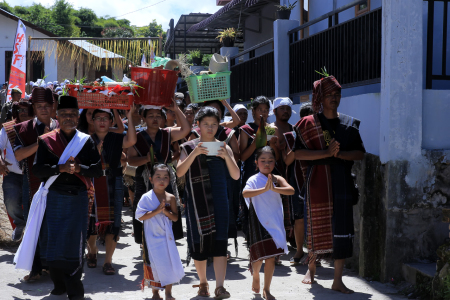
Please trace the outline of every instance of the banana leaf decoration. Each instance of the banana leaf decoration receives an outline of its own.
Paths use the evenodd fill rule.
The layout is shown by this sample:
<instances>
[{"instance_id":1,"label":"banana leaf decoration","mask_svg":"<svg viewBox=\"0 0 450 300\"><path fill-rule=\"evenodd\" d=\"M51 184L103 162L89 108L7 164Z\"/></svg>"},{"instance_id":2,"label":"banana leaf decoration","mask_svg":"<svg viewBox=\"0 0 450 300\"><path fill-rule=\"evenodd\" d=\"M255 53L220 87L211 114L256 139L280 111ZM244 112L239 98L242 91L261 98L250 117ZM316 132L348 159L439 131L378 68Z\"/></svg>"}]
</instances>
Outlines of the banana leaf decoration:
<instances>
[{"instance_id":1,"label":"banana leaf decoration","mask_svg":"<svg viewBox=\"0 0 450 300\"><path fill-rule=\"evenodd\" d=\"M258 130L257 131L255 137L256 149L262 148L263 147L267 145L267 134L265 128L265 122L262 116L260 116L261 118Z\"/></svg>"},{"instance_id":2,"label":"banana leaf decoration","mask_svg":"<svg viewBox=\"0 0 450 300\"><path fill-rule=\"evenodd\" d=\"M152 144L150 148L151 163L152 169L154 165L154 153L153 146Z\"/></svg>"}]
</instances>

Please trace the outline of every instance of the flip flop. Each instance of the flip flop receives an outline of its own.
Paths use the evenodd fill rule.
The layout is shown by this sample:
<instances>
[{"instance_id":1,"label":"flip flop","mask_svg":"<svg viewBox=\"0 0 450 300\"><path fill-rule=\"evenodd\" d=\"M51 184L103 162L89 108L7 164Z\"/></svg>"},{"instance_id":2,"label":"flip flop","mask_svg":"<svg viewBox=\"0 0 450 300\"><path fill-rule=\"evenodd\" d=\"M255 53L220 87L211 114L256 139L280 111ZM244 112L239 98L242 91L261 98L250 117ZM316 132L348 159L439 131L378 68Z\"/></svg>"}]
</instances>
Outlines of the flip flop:
<instances>
[{"instance_id":1,"label":"flip flop","mask_svg":"<svg viewBox=\"0 0 450 300\"><path fill-rule=\"evenodd\" d=\"M88 268L96 268L97 266L97 253L95 254L91 254L87 253L86 256L87 264Z\"/></svg>"},{"instance_id":2,"label":"flip flop","mask_svg":"<svg viewBox=\"0 0 450 300\"><path fill-rule=\"evenodd\" d=\"M29 283L34 282L40 279L40 274L36 273L32 271L27 275L20 281Z\"/></svg>"}]
</instances>

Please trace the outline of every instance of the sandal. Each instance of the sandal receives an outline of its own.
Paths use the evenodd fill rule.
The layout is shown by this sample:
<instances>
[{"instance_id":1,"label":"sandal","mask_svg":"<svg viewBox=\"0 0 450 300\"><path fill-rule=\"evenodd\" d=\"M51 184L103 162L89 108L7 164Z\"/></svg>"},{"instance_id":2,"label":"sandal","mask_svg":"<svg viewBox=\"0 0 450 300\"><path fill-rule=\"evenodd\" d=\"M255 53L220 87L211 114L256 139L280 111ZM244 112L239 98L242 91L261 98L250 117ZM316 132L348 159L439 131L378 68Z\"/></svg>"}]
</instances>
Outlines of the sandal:
<instances>
[{"instance_id":1,"label":"sandal","mask_svg":"<svg viewBox=\"0 0 450 300\"><path fill-rule=\"evenodd\" d=\"M114 275L115 273L115 269L111 266L113 265L109 263L105 263L103 266L103 273L106 275Z\"/></svg>"},{"instance_id":2,"label":"sandal","mask_svg":"<svg viewBox=\"0 0 450 300\"><path fill-rule=\"evenodd\" d=\"M229 292L222 286L216 288L214 293L215 295L214 299L224 299L229 298L231 297Z\"/></svg>"},{"instance_id":3,"label":"sandal","mask_svg":"<svg viewBox=\"0 0 450 300\"><path fill-rule=\"evenodd\" d=\"M86 256L87 264L88 268L96 268L97 266L97 253L95 254L91 254L87 253Z\"/></svg>"},{"instance_id":4,"label":"sandal","mask_svg":"<svg viewBox=\"0 0 450 300\"><path fill-rule=\"evenodd\" d=\"M263 299L270 300L276 300L276 299L272 294L271 296L270 292L263 291Z\"/></svg>"},{"instance_id":5,"label":"sandal","mask_svg":"<svg viewBox=\"0 0 450 300\"><path fill-rule=\"evenodd\" d=\"M32 271L22 279L22 282L27 282L29 283L34 282L40 279L40 274L38 273L36 273Z\"/></svg>"},{"instance_id":6,"label":"sandal","mask_svg":"<svg viewBox=\"0 0 450 300\"><path fill-rule=\"evenodd\" d=\"M303 255L299 258L292 257L290 260L291 266L296 266L301 264L300 262L305 255L305 253L303 253Z\"/></svg>"},{"instance_id":7,"label":"sandal","mask_svg":"<svg viewBox=\"0 0 450 300\"><path fill-rule=\"evenodd\" d=\"M275 259L275 265L280 265L278 266L282 265L281 258L281 256L276 256Z\"/></svg>"},{"instance_id":8,"label":"sandal","mask_svg":"<svg viewBox=\"0 0 450 300\"><path fill-rule=\"evenodd\" d=\"M199 289L197 293L200 296L205 297L209 297L210 295L209 291L209 287L208 283L200 283L199 285L195 285L191 286L194 288L198 287Z\"/></svg>"}]
</instances>

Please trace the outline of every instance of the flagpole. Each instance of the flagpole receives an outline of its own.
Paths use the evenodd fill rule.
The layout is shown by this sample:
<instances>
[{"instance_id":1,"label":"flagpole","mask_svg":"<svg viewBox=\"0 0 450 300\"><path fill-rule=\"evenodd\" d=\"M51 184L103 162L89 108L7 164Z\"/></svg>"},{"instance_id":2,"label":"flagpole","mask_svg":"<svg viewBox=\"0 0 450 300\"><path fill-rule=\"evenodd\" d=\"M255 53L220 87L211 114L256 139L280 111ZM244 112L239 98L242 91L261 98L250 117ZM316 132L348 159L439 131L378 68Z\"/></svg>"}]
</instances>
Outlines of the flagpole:
<instances>
[{"instance_id":1,"label":"flagpole","mask_svg":"<svg viewBox=\"0 0 450 300\"><path fill-rule=\"evenodd\" d=\"M26 87L28 87L28 93L31 93L31 89L32 87L30 85L30 67L31 51L30 53L31 39L32 39L31 34L28 38L27 53L27 64L26 77L27 83Z\"/></svg>"}]
</instances>

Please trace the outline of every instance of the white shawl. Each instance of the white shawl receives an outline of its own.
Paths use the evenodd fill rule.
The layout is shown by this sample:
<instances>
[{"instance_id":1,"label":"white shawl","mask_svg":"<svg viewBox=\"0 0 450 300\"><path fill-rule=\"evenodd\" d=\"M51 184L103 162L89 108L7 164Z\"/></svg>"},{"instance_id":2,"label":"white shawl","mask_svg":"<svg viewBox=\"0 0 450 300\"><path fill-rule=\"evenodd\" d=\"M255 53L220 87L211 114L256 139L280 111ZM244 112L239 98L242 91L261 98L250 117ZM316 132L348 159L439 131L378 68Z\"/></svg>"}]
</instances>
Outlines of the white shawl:
<instances>
[{"instance_id":1,"label":"white shawl","mask_svg":"<svg viewBox=\"0 0 450 300\"><path fill-rule=\"evenodd\" d=\"M60 174L49 177L45 184L41 183L39 188L33 197L23 239L15 255L14 260L15 268L31 271L36 248L43 219L45 213L48 190L59 175ZM58 164L64 164L71 156L76 157L90 136L77 130L75 135L64 150L59 160Z\"/></svg>"},{"instance_id":2,"label":"white shawl","mask_svg":"<svg viewBox=\"0 0 450 300\"><path fill-rule=\"evenodd\" d=\"M162 212L153 217L143 221L145 233L145 238L153 275L156 282L160 282L163 287L167 285L180 282L185 274L175 242L172 229L172 222ZM138 220L148 212L156 210L160 203L152 189L142 196L137 206L135 217Z\"/></svg>"},{"instance_id":3,"label":"white shawl","mask_svg":"<svg viewBox=\"0 0 450 300\"><path fill-rule=\"evenodd\" d=\"M252 202L258 218L263 227L269 232L277 247L284 250L285 254L288 254L288 250L286 240L286 234L284 224L284 217L282 201L280 194L270 190L255 197L245 199L247 206L250 207L250 199ZM259 173L249 178L244 189L243 190L264 188L268 179L265 175Z\"/></svg>"}]
</instances>

